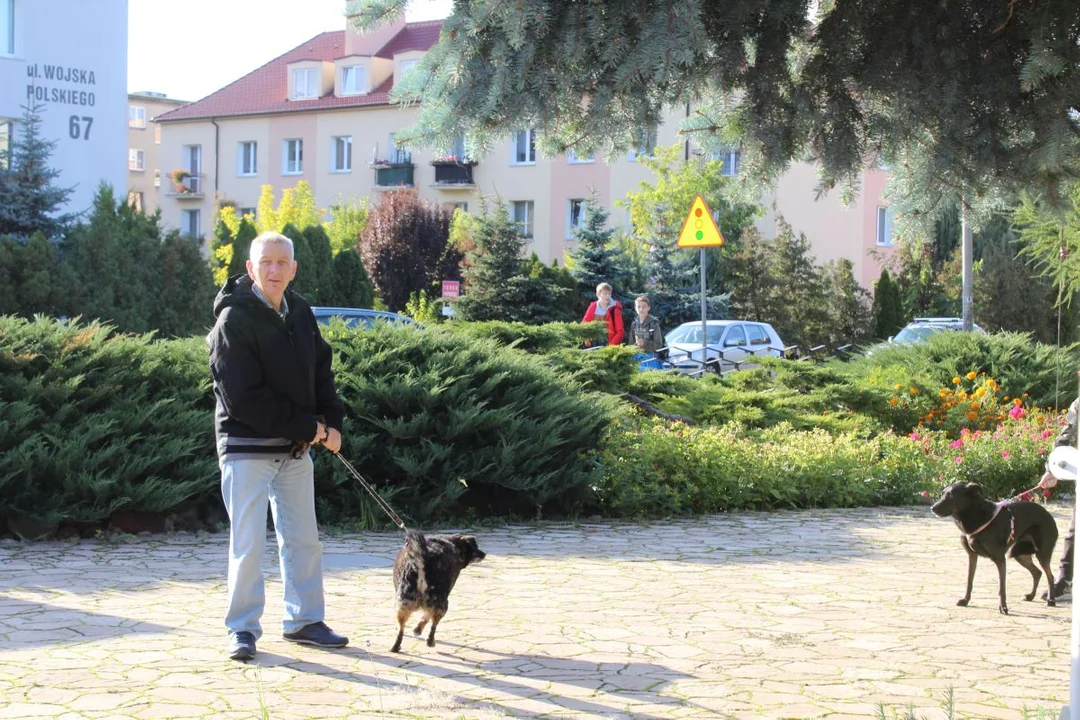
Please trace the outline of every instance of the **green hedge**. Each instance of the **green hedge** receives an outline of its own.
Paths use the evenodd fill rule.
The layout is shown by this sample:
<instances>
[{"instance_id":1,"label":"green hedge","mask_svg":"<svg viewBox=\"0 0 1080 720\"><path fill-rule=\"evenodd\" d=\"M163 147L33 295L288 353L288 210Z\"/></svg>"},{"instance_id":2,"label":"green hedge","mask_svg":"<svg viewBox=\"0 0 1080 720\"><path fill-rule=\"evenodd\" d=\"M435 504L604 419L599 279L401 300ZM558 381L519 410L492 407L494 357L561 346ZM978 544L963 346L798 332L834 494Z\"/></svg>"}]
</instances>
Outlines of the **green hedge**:
<instances>
[{"instance_id":1,"label":"green hedge","mask_svg":"<svg viewBox=\"0 0 1080 720\"><path fill-rule=\"evenodd\" d=\"M343 452L408 519L416 521L497 515L571 514L594 504L592 489L599 476L595 458L614 400L582 390L579 384L553 370L543 359L444 331L385 327L357 333L338 323L325 332L335 350L339 389L348 406ZM60 522L82 525L100 523L121 511L194 511L204 516L220 506L213 432L213 404L206 349L202 338L154 341L151 336L118 335L105 325L0 317L0 523L54 530ZM357 482L326 451L316 450L318 495L322 522L375 524L385 522Z\"/></svg>"}]
</instances>

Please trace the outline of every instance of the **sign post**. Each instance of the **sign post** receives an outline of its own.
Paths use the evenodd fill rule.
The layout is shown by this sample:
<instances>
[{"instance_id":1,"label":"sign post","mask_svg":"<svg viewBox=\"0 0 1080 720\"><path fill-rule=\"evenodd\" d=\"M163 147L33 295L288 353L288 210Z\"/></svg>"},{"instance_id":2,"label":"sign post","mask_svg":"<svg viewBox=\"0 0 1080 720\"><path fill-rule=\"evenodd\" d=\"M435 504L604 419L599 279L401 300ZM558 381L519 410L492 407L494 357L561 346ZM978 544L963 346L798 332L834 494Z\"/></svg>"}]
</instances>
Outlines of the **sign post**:
<instances>
[{"instance_id":1,"label":"sign post","mask_svg":"<svg viewBox=\"0 0 1080 720\"><path fill-rule=\"evenodd\" d=\"M710 211L700 194L694 198L676 244L680 248L700 248L701 317L702 321L702 369L707 359L707 314L706 291L706 247L722 247L725 241Z\"/></svg>"}]
</instances>

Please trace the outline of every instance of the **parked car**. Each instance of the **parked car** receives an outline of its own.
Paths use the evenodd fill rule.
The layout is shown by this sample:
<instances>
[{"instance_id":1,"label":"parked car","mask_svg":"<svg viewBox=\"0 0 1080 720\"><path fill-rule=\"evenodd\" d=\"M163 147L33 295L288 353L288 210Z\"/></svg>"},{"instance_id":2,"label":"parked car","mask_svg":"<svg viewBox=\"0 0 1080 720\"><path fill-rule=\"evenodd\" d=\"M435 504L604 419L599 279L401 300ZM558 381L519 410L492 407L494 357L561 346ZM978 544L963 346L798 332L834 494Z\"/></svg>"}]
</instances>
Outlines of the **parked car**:
<instances>
[{"instance_id":1,"label":"parked car","mask_svg":"<svg viewBox=\"0 0 1080 720\"><path fill-rule=\"evenodd\" d=\"M312 310L317 321L322 324L328 324L331 318L340 318L350 327L362 326L370 328L377 322L385 322L393 324L410 325L420 325L411 318L392 312L369 309L313 306Z\"/></svg>"},{"instance_id":2,"label":"parked car","mask_svg":"<svg viewBox=\"0 0 1080 720\"><path fill-rule=\"evenodd\" d=\"M917 317L889 340L893 343L917 343L924 342L933 334L946 330L963 331L963 318L949 317ZM985 334L985 330L973 323L973 331Z\"/></svg>"},{"instance_id":3,"label":"parked car","mask_svg":"<svg viewBox=\"0 0 1080 720\"><path fill-rule=\"evenodd\" d=\"M701 321L687 322L670 331L665 338L667 349L667 364L681 372L696 373L706 365L710 369L721 372L752 367L754 358L767 356L783 357L784 344L773 327L767 323L733 320L710 320L705 322L705 352L703 357Z\"/></svg>"}]
</instances>

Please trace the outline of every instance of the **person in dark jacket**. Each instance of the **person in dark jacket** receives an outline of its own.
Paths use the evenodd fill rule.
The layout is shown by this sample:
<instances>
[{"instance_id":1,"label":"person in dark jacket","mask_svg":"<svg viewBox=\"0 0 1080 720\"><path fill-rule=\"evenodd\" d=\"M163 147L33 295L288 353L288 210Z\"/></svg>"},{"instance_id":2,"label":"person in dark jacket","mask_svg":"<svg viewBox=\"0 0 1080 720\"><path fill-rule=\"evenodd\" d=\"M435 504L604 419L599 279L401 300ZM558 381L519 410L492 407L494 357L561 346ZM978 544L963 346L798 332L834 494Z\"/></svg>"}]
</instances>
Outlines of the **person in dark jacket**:
<instances>
[{"instance_id":1,"label":"person in dark jacket","mask_svg":"<svg viewBox=\"0 0 1080 720\"><path fill-rule=\"evenodd\" d=\"M635 299L635 308L636 314L631 327L630 342L635 345L644 353L654 353L663 346L663 336L659 320L650 314L651 306L648 296L642 295Z\"/></svg>"},{"instance_id":2,"label":"person in dark jacket","mask_svg":"<svg viewBox=\"0 0 1080 720\"><path fill-rule=\"evenodd\" d=\"M344 408L337 396L332 369L332 350L321 336L311 308L301 296L287 288L297 270L292 240L278 233L264 232L252 241L246 274L229 278L214 302L215 324L208 338L216 411L216 441L223 496L230 520L228 603L225 624L229 633L228 656L238 660L251 659L262 630L260 622L265 602L261 565L266 542L267 504L273 512L284 592L283 638L294 642L332 648L344 647L349 641L325 625L321 548L315 514L313 466L308 447L321 444L335 454L340 448Z\"/></svg>"},{"instance_id":3,"label":"person in dark jacket","mask_svg":"<svg viewBox=\"0 0 1080 720\"><path fill-rule=\"evenodd\" d=\"M1055 599L1061 598L1071 593L1071 585L1073 574L1073 557L1076 523L1076 513L1074 504L1071 522L1068 532L1064 535L1059 569L1053 589ZM1055 442L1055 447L1068 446L1076 447L1077 439L1078 405L1080 405L1080 399L1076 399L1070 406L1066 415L1066 421ZM1048 471L1040 479L1039 487L1046 488L1054 488L1059 480ZM1047 592L1043 592L1042 598L1047 600Z\"/></svg>"}]
</instances>

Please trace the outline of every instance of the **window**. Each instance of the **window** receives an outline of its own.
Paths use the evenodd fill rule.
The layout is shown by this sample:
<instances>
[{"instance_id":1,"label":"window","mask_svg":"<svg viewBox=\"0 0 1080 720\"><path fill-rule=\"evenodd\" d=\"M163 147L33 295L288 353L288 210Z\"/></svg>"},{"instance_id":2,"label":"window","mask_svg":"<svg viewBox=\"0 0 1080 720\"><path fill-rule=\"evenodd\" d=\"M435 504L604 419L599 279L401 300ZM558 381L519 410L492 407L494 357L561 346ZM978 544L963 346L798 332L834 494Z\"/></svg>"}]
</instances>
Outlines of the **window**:
<instances>
[{"instance_id":1,"label":"window","mask_svg":"<svg viewBox=\"0 0 1080 720\"><path fill-rule=\"evenodd\" d=\"M318 97L317 74L317 70L313 68L309 69L293 70L293 99L313 98Z\"/></svg>"},{"instance_id":2,"label":"window","mask_svg":"<svg viewBox=\"0 0 1080 720\"><path fill-rule=\"evenodd\" d=\"M514 201L512 205L513 216L513 220L522 236L526 238L533 238L534 234L534 201Z\"/></svg>"},{"instance_id":3,"label":"window","mask_svg":"<svg viewBox=\"0 0 1080 720\"><path fill-rule=\"evenodd\" d=\"M464 201L450 203L451 209L456 210L460 210L466 213L468 212L468 202Z\"/></svg>"},{"instance_id":4,"label":"window","mask_svg":"<svg viewBox=\"0 0 1080 720\"><path fill-rule=\"evenodd\" d=\"M144 107L131 105L133 106L129 106L129 128L142 129L146 129L146 108Z\"/></svg>"},{"instance_id":5,"label":"window","mask_svg":"<svg viewBox=\"0 0 1080 720\"><path fill-rule=\"evenodd\" d=\"M144 196L143 192L137 191L129 191L127 198L128 203L136 212L144 212Z\"/></svg>"},{"instance_id":6,"label":"window","mask_svg":"<svg viewBox=\"0 0 1080 720\"><path fill-rule=\"evenodd\" d=\"M566 154L568 163L572 164L589 163L593 163L595 160L595 154L591 154L587 156L579 157L573 149L567 149Z\"/></svg>"},{"instance_id":7,"label":"window","mask_svg":"<svg viewBox=\"0 0 1080 720\"><path fill-rule=\"evenodd\" d=\"M712 155L713 160L718 160L722 162L721 174L725 176L733 176L738 173L741 157L741 151L730 149L725 149Z\"/></svg>"},{"instance_id":8,"label":"window","mask_svg":"<svg viewBox=\"0 0 1080 720\"><path fill-rule=\"evenodd\" d=\"M7 169L9 166L9 158L10 146L14 131L14 124L12 120L4 118L0 118L0 169Z\"/></svg>"},{"instance_id":9,"label":"window","mask_svg":"<svg viewBox=\"0 0 1080 720\"><path fill-rule=\"evenodd\" d=\"M533 164L536 162L535 139L535 130L524 130L516 133L514 137L513 159L511 164Z\"/></svg>"},{"instance_id":10,"label":"window","mask_svg":"<svg viewBox=\"0 0 1080 720\"><path fill-rule=\"evenodd\" d=\"M411 151L404 148L398 147L395 143L395 136L393 133L389 135L388 146L388 162L392 164L406 164L411 163Z\"/></svg>"},{"instance_id":11,"label":"window","mask_svg":"<svg viewBox=\"0 0 1080 720\"><path fill-rule=\"evenodd\" d=\"M156 123L155 122L154 131L154 140L155 144L161 144L161 125Z\"/></svg>"},{"instance_id":12,"label":"window","mask_svg":"<svg viewBox=\"0 0 1080 720\"><path fill-rule=\"evenodd\" d=\"M632 161L636 160L638 156L653 156L658 143L658 129L655 125L642 135L636 148L628 153L628 159Z\"/></svg>"},{"instance_id":13,"label":"window","mask_svg":"<svg viewBox=\"0 0 1080 720\"><path fill-rule=\"evenodd\" d=\"M352 136L338 136L332 138L331 151L331 171L337 173L344 173L351 172L352 154Z\"/></svg>"},{"instance_id":14,"label":"window","mask_svg":"<svg viewBox=\"0 0 1080 720\"><path fill-rule=\"evenodd\" d=\"M145 154L144 150L138 149L129 149L129 156L128 167L129 171L136 171L141 172L145 170Z\"/></svg>"},{"instance_id":15,"label":"window","mask_svg":"<svg viewBox=\"0 0 1080 720\"><path fill-rule=\"evenodd\" d=\"M877 245L882 246L893 246L893 219L891 209L887 207L877 207Z\"/></svg>"},{"instance_id":16,"label":"window","mask_svg":"<svg viewBox=\"0 0 1080 720\"><path fill-rule=\"evenodd\" d=\"M190 176L184 183L192 193L201 193L201 145L187 145L182 147L182 156L183 168L188 172Z\"/></svg>"},{"instance_id":17,"label":"window","mask_svg":"<svg viewBox=\"0 0 1080 720\"><path fill-rule=\"evenodd\" d=\"M186 236L193 239L202 238L201 225L201 211L198 209L191 210L185 210L181 211L181 232Z\"/></svg>"},{"instance_id":18,"label":"window","mask_svg":"<svg viewBox=\"0 0 1080 720\"><path fill-rule=\"evenodd\" d=\"M567 239L572 239L574 230L582 227L584 219L584 209L585 199L572 199L568 201L568 223L566 235Z\"/></svg>"},{"instance_id":19,"label":"window","mask_svg":"<svg viewBox=\"0 0 1080 720\"><path fill-rule=\"evenodd\" d=\"M749 343L752 345L765 345L769 344L770 340L769 336L764 327L756 324L746 324L744 327L747 333Z\"/></svg>"},{"instance_id":20,"label":"window","mask_svg":"<svg viewBox=\"0 0 1080 720\"><path fill-rule=\"evenodd\" d=\"M14 4L15 0L0 0L0 54L15 54L15 29Z\"/></svg>"},{"instance_id":21,"label":"window","mask_svg":"<svg viewBox=\"0 0 1080 720\"><path fill-rule=\"evenodd\" d=\"M237 164L237 176L253 176L257 175L257 143L254 141L243 141L238 143Z\"/></svg>"},{"instance_id":22,"label":"window","mask_svg":"<svg viewBox=\"0 0 1080 720\"><path fill-rule=\"evenodd\" d=\"M161 182L161 173L160 169L154 169L154 188L160 188Z\"/></svg>"},{"instance_id":23,"label":"window","mask_svg":"<svg viewBox=\"0 0 1080 720\"><path fill-rule=\"evenodd\" d=\"M464 135L460 135L455 138L451 146L449 154L450 155L460 161L465 159L466 155L466 143Z\"/></svg>"},{"instance_id":24,"label":"window","mask_svg":"<svg viewBox=\"0 0 1080 720\"><path fill-rule=\"evenodd\" d=\"M283 146L283 166L282 175L289 175L302 174L303 170L303 143L302 139L289 139L284 141Z\"/></svg>"},{"instance_id":25,"label":"window","mask_svg":"<svg viewBox=\"0 0 1080 720\"><path fill-rule=\"evenodd\" d=\"M341 95L352 95L363 94L366 90L366 67L362 65L342 67Z\"/></svg>"},{"instance_id":26,"label":"window","mask_svg":"<svg viewBox=\"0 0 1080 720\"><path fill-rule=\"evenodd\" d=\"M405 59L407 60L402 60L400 64L399 77L404 78L407 72L413 68L419 63L419 59Z\"/></svg>"},{"instance_id":27,"label":"window","mask_svg":"<svg viewBox=\"0 0 1080 720\"><path fill-rule=\"evenodd\" d=\"M724 347L732 347L745 346L747 343L745 333L741 324L732 325L724 340Z\"/></svg>"},{"instance_id":28,"label":"window","mask_svg":"<svg viewBox=\"0 0 1080 720\"><path fill-rule=\"evenodd\" d=\"M242 207L237 209L238 216L242 218L245 216L251 216L252 218L256 217L257 211L256 207Z\"/></svg>"}]
</instances>

